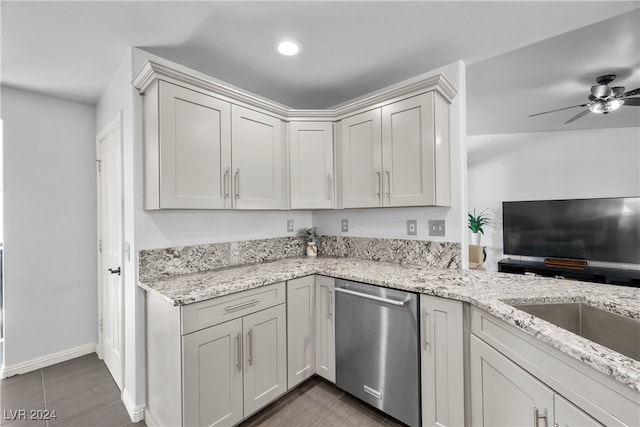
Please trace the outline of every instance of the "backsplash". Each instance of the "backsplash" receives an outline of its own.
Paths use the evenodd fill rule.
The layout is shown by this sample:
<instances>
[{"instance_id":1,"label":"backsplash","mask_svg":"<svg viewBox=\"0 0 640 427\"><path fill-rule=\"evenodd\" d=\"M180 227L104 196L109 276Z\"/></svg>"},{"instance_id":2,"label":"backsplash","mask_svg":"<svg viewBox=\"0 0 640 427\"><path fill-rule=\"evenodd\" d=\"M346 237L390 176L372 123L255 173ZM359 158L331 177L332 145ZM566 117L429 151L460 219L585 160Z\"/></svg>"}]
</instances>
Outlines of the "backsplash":
<instances>
[{"instance_id":1,"label":"backsplash","mask_svg":"<svg viewBox=\"0 0 640 427\"><path fill-rule=\"evenodd\" d=\"M138 257L139 281L148 281L157 278L180 274L193 273L244 264L252 264L306 255L306 242L297 236L256 240L238 241L147 250L141 250ZM318 254L326 256L349 257L370 260L425 266L438 269L461 269L461 247L459 243L395 239L327 236L322 236Z\"/></svg>"},{"instance_id":2,"label":"backsplash","mask_svg":"<svg viewBox=\"0 0 640 427\"><path fill-rule=\"evenodd\" d=\"M322 236L319 251L319 255L342 257L349 257L362 259L424 266L437 269L461 269L461 243L397 239L330 236Z\"/></svg>"},{"instance_id":3,"label":"backsplash","mask_svg":"<svg viewBox=\"0 0 640 427\"><path fill-rule=\"evenodd\" d=\"M145 281L164 276L199 272L236 265L260 263L285 258L306 255L306 244L304 240L297 237L283 237L257 240L238 241L147 250L140 250L138 259L139 271L139 281Z\"/></svg>"}]
</instances>

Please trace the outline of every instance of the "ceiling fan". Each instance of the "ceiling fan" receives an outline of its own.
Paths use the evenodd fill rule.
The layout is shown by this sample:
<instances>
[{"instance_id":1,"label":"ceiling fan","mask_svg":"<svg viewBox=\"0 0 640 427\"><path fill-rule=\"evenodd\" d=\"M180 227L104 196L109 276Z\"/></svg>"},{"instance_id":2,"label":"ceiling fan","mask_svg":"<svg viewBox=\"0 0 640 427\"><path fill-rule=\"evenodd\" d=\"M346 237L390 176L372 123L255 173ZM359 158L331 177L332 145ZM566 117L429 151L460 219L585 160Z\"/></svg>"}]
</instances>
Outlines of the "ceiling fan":
<instances>
[{"instance_id":1,"label":"ceiling fan","mask_svg":"<svg viewBox=\"0 0 640 427\"><path fill-rule=\"evenodd\" d=\"M590 102L586 103L530 115L528 116L531 117L578 107L589 107L582 111L565 122L564 124L570 123L584 116L590 112L606 114L616 110L624 105L629 106L640 106L640 98L630 98L640 94L640 88L625 92L625 88L620 86L612 87L608 86L616 79L616 74L609 74L607 75L599 76L596 80L598 84L591 87L591 93L588 98Z\"/></svg>"}]
</instances>

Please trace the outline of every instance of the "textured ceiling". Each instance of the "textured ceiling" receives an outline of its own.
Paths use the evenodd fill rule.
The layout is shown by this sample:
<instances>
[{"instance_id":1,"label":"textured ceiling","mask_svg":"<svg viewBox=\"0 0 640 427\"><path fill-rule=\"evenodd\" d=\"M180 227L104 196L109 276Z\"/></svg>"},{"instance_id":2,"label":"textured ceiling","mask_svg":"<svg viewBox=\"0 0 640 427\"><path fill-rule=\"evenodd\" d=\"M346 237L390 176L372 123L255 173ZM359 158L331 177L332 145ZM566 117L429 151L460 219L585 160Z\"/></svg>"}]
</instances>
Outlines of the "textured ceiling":
<instances>
[{"instance_id":1,"label":"textured ceiling","mask_svg":"<svg viewBox=\"0 0 640 427\"><path fill-rule=\"evenodd\" d=\"M529 102L524 115L571 104L577 92L568 82L579 85L586 95L595 71L611 66L627 71L631 87L638 72L637 32L626 31L623 39L616 33L617 25L597 27L600 34L574 38L561 46L575 56L568 62L565 50L556 49L555 37L640 8L639 1L539 2L434 2L241 2L183 1L103 2L5 1L1 2L2 84L94 105L131 45L141 48L293 108L326 108L460 59L468 64L469 126L473 133L517 131L523 126L483 127L482 123L508 123L499 118ZM303 45L303 52L295 57L281 57L273 51L276 40L293 37ZM629 44L637 53L624 63L604 64L612 49ZM490 107L475 100L488 98L493 102ZM545 130L548 122L539 120L537 130Z\"/></svg>"}]
</instances>

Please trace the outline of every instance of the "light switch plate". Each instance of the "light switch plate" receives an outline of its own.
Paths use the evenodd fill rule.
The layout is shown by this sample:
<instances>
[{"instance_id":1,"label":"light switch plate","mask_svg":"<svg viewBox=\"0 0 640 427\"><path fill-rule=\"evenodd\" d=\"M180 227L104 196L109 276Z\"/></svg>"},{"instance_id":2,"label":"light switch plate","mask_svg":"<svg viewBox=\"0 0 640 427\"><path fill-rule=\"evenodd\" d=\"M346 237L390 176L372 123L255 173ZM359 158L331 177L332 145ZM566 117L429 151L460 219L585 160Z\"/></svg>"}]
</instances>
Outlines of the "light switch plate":
<instances>
[{"instance_id":1,"label":"light switch plate","mask_svg":"<svg viewBox=\"0 0 640 427\"><path fill-rule=\"evenodd\" d=\"M347 219L342 219L341 222L341 231L344 232L348 232L349 230L349 220Z\"/></svg>"},{"instance_id":2,"label":"light switch plate","mask_svg":"<svg viewBox=\"0 0 640 427\"><path fill-rule=\"evenodd\" d=\"M417 235L417 220L407 220L407 234L410 235Z\"/></svg>"},{"instance_id":3,"label":"light switch plate","mask_svg":"<svg viewBox=\"0 0 640 427\"><path fill-rule=\"evenodd\" d=\"M445 236L445 220L429 220L428 223L429 231L429 235L432 236Z\"/></svg>"},{"instance_id":4,"label":"light switch plate","mask_svg":"<svg viewBox=\"0 0 640 427\"><path fill-rule=\"evenodd\" d=\"M290 220L287 220L287 232L293 232L294 230L294 221L292 219L288 219Z\"/></svg>"}]
</instances>

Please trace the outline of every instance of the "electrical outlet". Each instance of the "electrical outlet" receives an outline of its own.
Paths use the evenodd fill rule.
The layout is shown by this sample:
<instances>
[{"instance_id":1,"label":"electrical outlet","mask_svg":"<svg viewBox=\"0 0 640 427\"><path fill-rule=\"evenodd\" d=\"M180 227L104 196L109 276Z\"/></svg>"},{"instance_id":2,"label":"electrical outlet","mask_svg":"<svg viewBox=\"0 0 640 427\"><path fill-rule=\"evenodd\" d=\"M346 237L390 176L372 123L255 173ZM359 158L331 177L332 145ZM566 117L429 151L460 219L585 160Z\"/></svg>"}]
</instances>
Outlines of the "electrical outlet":
<instances>
[{"instance_id":1,"label":"electrical outlet","mask_svg":"<svg viewBox=\"0 0 640 427\"><path fill-rule=\"evenodd\" d=\"M341 231L344 232L348 232L349 230L349 220L347 219L342 219L341 222Z\"/></svg>"},{"instance_id":2,"label":"electrical outlet","mask_svg":"<svg viewBox=\"0 0 640 427\"><path fill-rule=\"evenodd\" d=\"M417 220L407 220L407 234L410 235L417 235Z\"/></svg>"},{"instance_id":3,"label":"electrical outlet","mask_svg":"<svg viewBox=\"0 0 640 427\"><path fill-rule=\"evenodd\" d=\"M445 220L429 220L428 223L429 231L429 235L432 236L445 236Z\"/></svg>"},{"instance_id":4,"label":"electrical outlet","mask_svg":"<svg viewBox=\"0 0 640 427\"><path fill-rule=\"evenodd\" d=\"M293 232L294 230L294 221L292 219L288 219L287 222L287 232Z\"/></svg>"}]
</instances>

